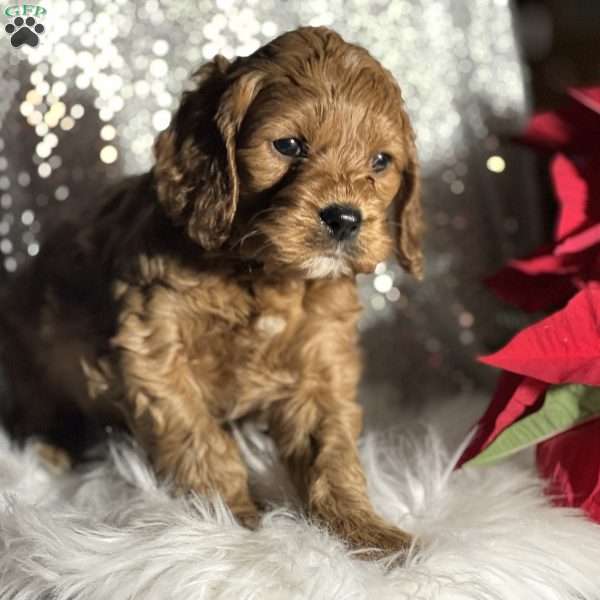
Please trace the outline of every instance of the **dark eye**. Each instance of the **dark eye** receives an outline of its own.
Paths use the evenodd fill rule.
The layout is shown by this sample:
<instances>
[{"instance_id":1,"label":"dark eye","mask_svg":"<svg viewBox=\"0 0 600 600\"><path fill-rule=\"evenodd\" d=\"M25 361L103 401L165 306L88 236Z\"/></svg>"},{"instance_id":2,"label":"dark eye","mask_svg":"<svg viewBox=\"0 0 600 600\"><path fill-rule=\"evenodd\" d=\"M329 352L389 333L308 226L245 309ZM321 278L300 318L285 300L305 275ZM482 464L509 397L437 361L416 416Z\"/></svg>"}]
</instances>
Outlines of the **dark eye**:
<instances>
[{"instance_id":1,"label":"dark eye","mask_svg":"<svg viewBox=\"0 0 600 600\"><path fill-rule=\"evenodd\" d=\"M372 163L372 167L375 172L380 172L386 169L391 161L391 156L385 153L377 153L373 158Z\"/></svg>"},{"instance_id":2,"label":"dark eye","mask_svg":"<svg viewBox=\"0 0 600 600\"><path fill-rule=\"evenodd\" d=\"M280 153L286 156L293 157L297 157L305 155L305 148L303 143L300 139L291 137L292 138L285 138L279 139L274 141L273 144L276 150Z\"/></svg>"}]
</instances>

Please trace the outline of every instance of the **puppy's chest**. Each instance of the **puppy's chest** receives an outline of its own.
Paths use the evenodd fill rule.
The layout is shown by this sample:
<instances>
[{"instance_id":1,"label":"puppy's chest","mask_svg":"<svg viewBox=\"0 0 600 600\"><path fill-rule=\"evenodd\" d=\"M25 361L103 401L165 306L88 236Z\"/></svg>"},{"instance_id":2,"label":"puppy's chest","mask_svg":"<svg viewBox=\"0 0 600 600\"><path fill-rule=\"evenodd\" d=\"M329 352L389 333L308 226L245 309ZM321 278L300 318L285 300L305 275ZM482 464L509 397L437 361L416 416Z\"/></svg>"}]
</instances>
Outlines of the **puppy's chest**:
<instances>
[{"instance_id":1,"label":"puppy's chest","mask_svg":"<svg viewBox=\"0 0 600 600\"><path fill-rule=\"evenodd\" d=\"M255 288L252 293L237 299L239 310L235 312L239 317L217 321L213 328L195 338L195 366L194 371L199 383L207 389L212 412L219 418L234 419L265 408L273 402L290 396L297 386L301 371L301 350L308 335L306 325L311 320L302 307L303 290L298 287L285 288L264 286Z\"/></svg>"}]
</instances>

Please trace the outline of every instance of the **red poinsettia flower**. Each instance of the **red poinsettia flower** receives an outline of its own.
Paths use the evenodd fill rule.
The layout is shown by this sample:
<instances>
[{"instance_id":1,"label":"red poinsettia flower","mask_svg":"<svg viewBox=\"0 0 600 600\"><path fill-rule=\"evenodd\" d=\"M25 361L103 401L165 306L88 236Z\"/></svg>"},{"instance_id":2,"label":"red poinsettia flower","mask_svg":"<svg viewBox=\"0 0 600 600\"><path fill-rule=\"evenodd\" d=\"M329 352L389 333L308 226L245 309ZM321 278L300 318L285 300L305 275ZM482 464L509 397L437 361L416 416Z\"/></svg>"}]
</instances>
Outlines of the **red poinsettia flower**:
<instances>
[{"instance_id":1,"label":"red poinsettia flower","mask_svg":"<svg viewBox=\"0 0 600 600\"><path fill-rule=\"evenodd\" d=\"M544 246L528 258L509 262L505 267L487 280L487 284L503 299L525 310L532 311L560 307L588 281L600 280L600 142L600 87L570 90L570 102L559 111L542 113L533 117L521 140L542 149L559 152L552 159L550 170L559 211L552 244Z\"/></svg>"},{"instance_id":2,"label":"red poinsettia flower","mask_svg":"<svg viewBox=\"0 0 600 600\"><path fill-rule=\"evenodd\" d=\"M600 133L600 121L597 117L600 113L600 86L586 88L573 88L568 91L568 99L564 106L555 111L538 113L531 118L525 131L521 138L524 142L542 149L553 151L564 151L575 154L585 154L598 152L597 138Z\"/></svg>"},{"instance_id":3,"label":"red poinsettia flower","mask_svg":"<svg viewBox=\"0 0 600 600\"><path fill-rule=\"evenodd\" d=\"M537 463L540 474L548 480L547 491L553 497L555 504L563 506L579 506L593 520L600 523L600 419L594 419L562 433L542 443L537 446Z\"/></svg>"},{"instance_id":4,"label":"red poinsettia flower","mask_svg":"<svg viewBox=\"0 0 600 600\"><path fill-rule=\"evenodd\" d=\"M491 403L480 421L475 435L459 462L459 466L486 448L504 430L518 420L538 409L546 391L551 385L573 383L600 386L600 283L589 283L561 310L519 332L509 343L496 353L480 358L481 362L504 370Z\"/></svg>"},{"instance_id":5,"label":"red poinsettia flower","mask_svg":"<svg viewBox=\"0 0 600 600\"><path fill-rule=\"evenodd\" d=\"M457 463L457 468L469 461L486 449L500 434L518 420L539 409L545 391L550 387L548 383L526 376L509 372L503 372L500 377L495 393L489 406L477 425L473 437Z\"/></svg>"},{"instance_id":6,"label":"red poinsettia flower","mask_svg":"<svg viewBox=\"0 0 600 600\"><path fill-rule=\"evenodd\" d=\"M474 436L458 462L459 466L479 455L495 441L499 435L517 422L539 411L548 390L554 385L574 383L600 387L600 283L589 283L563 309L521 331L503 348L494 354L481 358L483 363L504 369L491 404L477 426ZM558 504L582 507L590 517L600 522L600 412L591 419L589 413L584 423L540 443L537 447L537 461L540 474L549 480L548 491Z\"/></svg>"},{"instance_id":7,"label":"red poinsettia flower","mask_svg":"<svg viewBox=\"0 0 600 600\"><path fill-rule=\"evenodd\" d=\"M593 520L600 521L600 87L571 90L569 103L558 111L539 114L533 117L522 139L527 143L554 153L549 167L558 207L557 221L552 241L526 259L514 260L486 281L501 297L526 310L540 310L564 306L561 310L517 334L505 347L480 361L504 370L489 408L478 423L473 437L459 461L458 466L472 460L481 464L509 453L527 441L537 444L536 458L539 472L548 482L547 490L557 504L581 507ZM561 412L566 419L556 419Z\"/></svg>"}]
</instances>

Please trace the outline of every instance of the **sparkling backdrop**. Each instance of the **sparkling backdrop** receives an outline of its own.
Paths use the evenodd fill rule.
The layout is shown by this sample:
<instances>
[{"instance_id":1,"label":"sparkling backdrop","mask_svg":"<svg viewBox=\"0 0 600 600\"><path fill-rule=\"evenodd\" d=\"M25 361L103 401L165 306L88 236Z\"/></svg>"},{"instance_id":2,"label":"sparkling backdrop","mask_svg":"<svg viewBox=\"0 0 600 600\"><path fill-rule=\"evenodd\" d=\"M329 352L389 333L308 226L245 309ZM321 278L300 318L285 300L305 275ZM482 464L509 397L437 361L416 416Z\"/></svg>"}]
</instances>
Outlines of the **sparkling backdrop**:
<instances>
[{"instance_id":1,"label":"sparkling backdrop","mask_svg":"<svg viewBox=\"0 0 600 600\"><path fill-rule=\"evenodd\" d=\"M148 168L154 136L166 127L190 72L219 52L227 57L249 54L277 34L304 24L332 26L347 39L364 45L398 77L415 126L424 170L425 203L428 225L426 283L414 284L393 262L379 264L374 276L359 279L366 310L362 325L366 348L367 382L382 397L419 397L431 393L447 393L487 383L486 373L474 365L473 356L503 341L518 317L498 306L480 285L480 278L509 256L524 252L540 241L539 220L528 155L504 142L504 134L517 131L526 111L526 93L514 38L509 0L270 0L150 0L135 2L123 0L57 0L43 4L48 14L37 19L47 28L37 47L13 48L1 27L0 41L0 252L6 279L39 251L43 235L53 222L88 202L103 185L119 176Z\"/></svg>"}]
</instances>

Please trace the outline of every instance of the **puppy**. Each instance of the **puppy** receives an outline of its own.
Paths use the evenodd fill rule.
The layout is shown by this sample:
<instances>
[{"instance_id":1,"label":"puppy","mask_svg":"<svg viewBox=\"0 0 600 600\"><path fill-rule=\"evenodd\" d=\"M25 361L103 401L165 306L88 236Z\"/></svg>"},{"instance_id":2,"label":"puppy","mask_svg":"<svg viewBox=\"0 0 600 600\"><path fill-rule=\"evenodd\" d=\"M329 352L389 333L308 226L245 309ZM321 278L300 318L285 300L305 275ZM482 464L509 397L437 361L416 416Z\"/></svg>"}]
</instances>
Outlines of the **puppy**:
<instances>
[{"instance_id":1,"label":"puppy","mask_svg":"<svg viewBox=\"0 0 600 600\"><path fill-rule=\"evenodd\" d=\"M411 536L381 520L370 504L357 449L362 414L355 397L361 369L356 328L360 310L353 276L370 272L393 251L406 269L419 277L423 268L420 246L421 212L414 138L396 81L368 52L324 28L302 28L279 37L250 56L229 62L220 56L198 70L169 127L155 141L155 164L148 173L126 181L97 205L87 218L61 226L3 300L2 321L3 356L16 396L6 420L16 436L42 435L77 454L92 437L89 423L125 426L144 448L158 474L172 479L180 490L220 494L240 521L251 526L257 519L257 507L249 491L247 472L227 423L260 413L312 516L355 547L393 552L407 548Z\"/></svg>"}]
</instances>

